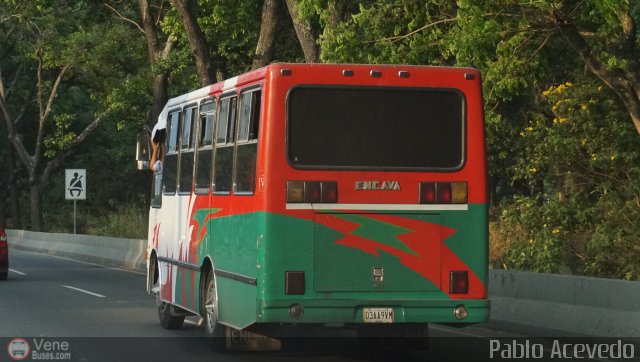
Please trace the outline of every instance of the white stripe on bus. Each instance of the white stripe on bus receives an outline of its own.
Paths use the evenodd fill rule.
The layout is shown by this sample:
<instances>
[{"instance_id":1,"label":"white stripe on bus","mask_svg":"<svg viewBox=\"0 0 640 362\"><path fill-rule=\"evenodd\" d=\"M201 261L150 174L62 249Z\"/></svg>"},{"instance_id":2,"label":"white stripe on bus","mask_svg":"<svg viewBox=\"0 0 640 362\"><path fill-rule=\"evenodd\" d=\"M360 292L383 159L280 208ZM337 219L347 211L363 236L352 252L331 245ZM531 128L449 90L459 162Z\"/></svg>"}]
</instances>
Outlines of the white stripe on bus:
<instances>
[{"instance_id":1,"label":"white stripe on bus","mask_svg":"<svg viewBox=\"0 0 640 362\"><path fill-rule=\"evenodd\" d=\"M400 211L468 211L468 204L449 204L445 205L441 204L370 204L329 204L307 203L286 203L286 210L355 210L353 211L361 210Z\"/></svg>"}]
</instances>

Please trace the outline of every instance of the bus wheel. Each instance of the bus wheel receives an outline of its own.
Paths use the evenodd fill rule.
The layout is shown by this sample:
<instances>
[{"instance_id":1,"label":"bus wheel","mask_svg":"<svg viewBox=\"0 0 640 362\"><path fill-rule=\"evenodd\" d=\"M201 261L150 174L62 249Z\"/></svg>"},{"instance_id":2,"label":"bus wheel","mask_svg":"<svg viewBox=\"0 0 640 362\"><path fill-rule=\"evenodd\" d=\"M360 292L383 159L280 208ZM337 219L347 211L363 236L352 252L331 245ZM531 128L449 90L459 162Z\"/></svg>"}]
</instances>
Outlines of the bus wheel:
<instances>
[{"instance_id":1,"label":"bus wheel","mask_svg":"<svg viewBox=\"0 0 640 362\"><path fill-rule=\"evenodd\" d=\"M210 270L207 277L207 281L204 294L205 298L204 305L205 332L208 337L213 337L212 344L213 349L217 351L224 351L226 348L226 327L218 322L218 302L215 278L213 272Z\"/></svg>"}]
</instances>

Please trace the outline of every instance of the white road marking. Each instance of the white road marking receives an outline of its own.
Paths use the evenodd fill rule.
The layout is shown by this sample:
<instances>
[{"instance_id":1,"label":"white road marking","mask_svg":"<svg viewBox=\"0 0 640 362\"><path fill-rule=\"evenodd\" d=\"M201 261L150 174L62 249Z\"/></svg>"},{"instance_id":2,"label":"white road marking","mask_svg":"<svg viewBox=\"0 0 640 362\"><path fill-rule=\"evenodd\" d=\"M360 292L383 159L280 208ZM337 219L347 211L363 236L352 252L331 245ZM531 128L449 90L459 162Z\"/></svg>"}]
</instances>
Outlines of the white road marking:
<instances>
[{"instance_id":1,"label":"white road marking","mask_svg":"<svg viewBox=\"0 0 640 362\"><path fill-rule=\"evenodd\" d=\"M10 268L9 271L23 276L27 274Z\"/></svg>"},{"instance_id":2,"label":"white road marking","mask_svg":"<svg viewBox=\"0 0 640 362\"><path fill-rule=\"evenodd\" d=\"M82 289L66 285L62 285L62 287L63 287L74 290L84 293L94 296L102 298L106 298L106 296L96 293Z\"/></svg>"}]
</instances>

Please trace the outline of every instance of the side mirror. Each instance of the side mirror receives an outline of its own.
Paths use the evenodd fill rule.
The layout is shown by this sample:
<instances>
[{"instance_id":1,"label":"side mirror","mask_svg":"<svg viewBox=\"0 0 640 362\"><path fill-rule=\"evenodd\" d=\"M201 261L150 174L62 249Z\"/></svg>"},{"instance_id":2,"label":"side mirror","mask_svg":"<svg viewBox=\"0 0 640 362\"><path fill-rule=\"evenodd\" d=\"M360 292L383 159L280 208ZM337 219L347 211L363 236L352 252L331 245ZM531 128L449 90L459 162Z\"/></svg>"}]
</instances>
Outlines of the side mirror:
<instances>
[{"instance_id":1,"label":"side mirror","mask_svg":"<svg viewBox=\"0 0 640 362\"><path fill-rule=\"evenodd\" d=\"M149 169L150 145L149 140L149 136L145 133L138 135L137 139L136 154L136 166L139 171L145 170Z\"/></svg>"}]
</instances>

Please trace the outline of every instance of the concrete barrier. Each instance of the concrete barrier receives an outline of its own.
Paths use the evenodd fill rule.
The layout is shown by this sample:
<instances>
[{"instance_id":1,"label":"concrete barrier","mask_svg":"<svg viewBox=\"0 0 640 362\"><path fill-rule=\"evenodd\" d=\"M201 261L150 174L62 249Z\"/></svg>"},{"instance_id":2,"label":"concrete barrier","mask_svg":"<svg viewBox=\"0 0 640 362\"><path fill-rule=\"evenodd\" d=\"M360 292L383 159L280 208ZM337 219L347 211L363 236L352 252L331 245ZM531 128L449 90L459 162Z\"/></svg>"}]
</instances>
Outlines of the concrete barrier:
<instances>
[{"instance_id":1,"label":"concrete barrier","mask_svg":"<svg viewBox=\"0 0 640 362\"><path fill-rule=\"evenodd\" d=\"M573 336L640 337L640 282L527 272L500 270L489 270L489 296L491 300L491 323L502 325L511 330L517 330L519 325L529 335L538 329L540 336ZM83 235L42 233L17 230L7 230L10 248L40 252L83 260L104 265L140 270L146 270L144 255L146 250L147 240L126 239Z\"/></svg>"},{"instance_id":2,"label":"concrete barrier","mask_svg":"<svg viewBox=\"0 0 640 362\"><path fill-rule=\"evenodd\" d=\"M491 300L491 320L513 324L526 325L528 329L537 328L547 334L550 329L560 335L575 335L613 337L640 337L640 282L574 276L500 270L491 270L489 274L489 293Z\"/></svg>"},{"instance_id":3,"label":"concrete barrier","mask_svg":"<svg viewBox=\"0 0 640 362\"><path fill-rule=\"evenodd\" d=\"M45 233L20 230L6 230L10 248L21 250L32 251L82 260L108 266L139 270L146 270L144 255L146 251L147 244L146 240L116 238L84 235Z\"/></svg>"}]
</instances>

